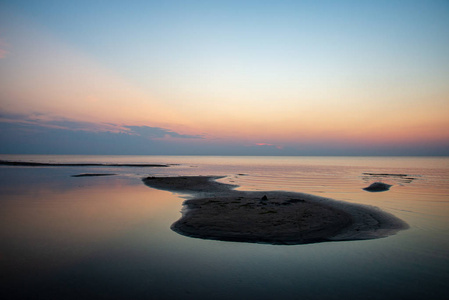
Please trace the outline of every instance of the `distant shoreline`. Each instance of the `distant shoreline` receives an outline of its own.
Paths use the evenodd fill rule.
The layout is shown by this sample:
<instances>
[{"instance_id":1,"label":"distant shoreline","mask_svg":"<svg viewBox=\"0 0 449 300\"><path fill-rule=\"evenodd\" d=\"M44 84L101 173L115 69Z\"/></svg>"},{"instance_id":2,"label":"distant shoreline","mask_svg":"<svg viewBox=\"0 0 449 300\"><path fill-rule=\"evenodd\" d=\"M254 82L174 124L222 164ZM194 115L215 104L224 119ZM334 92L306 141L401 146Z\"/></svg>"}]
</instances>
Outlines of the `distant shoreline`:
<instances>
[{"instance_id":1,"label":"distant shoreline","mask_svg":"<svg viewBox=\"0 0 449 300\"><path fill-rule=\"evenodd\" d=\"M83 166L81 167L89 166L112 167L168 167L172 164L129 164L99 163L48 163L34 162L14 161L10 161L0 160L0 165L11 166L17 166L40 167L50 166L61 167L76 167Z\"/></svg>"},{"instance_id":2,"label":"distant shoreline","mask_svg":"<svg viewBox=\"0 0 449 300\"><path fill-rule=\"evenodd\" d=\"M171 229L180 234L190 237L215 240L271 244L280 245L293 245L332 241L365 240L386 237L408 228L407 224L396 217L377 208L358 204L348 203L306 194L280 191L254 192L233 190L237 186L216 182L221 177L213 176L180 176L176 177L148 177L143 179L144 183L150 187L174 192L190 194L194 197L184 202L183 215L179 220L172 224Z\"/></svg>"}]
</instances>

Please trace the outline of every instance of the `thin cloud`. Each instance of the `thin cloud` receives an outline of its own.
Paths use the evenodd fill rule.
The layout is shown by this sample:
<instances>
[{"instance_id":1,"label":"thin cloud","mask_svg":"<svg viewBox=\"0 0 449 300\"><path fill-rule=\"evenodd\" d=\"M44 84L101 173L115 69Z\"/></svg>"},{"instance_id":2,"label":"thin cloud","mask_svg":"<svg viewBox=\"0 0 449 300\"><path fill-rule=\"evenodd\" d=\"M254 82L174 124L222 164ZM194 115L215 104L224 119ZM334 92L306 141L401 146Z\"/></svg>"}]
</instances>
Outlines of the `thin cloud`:
<instances>
[{"instance_id":1,"label":"thin cloud","mask_svg":"<svg viewBox=\"0 0 449 300\"><path fill-rule=\"evenodd\" d=\"M133 155L166 154L175 154L179 155L186 152L193 154L200 150L205 139L200 136L180 134L171 130L157 127L141 126L124 126L113 124L100 124L59 118L53 119L47 115L36 114L32 115L8 114L0 112L0 136L1 146L0 153L49 154L125 154Z\"/></svg>"},{"instance_id":2,"label":"thin cloud","mask_svg":"<svg viewBox=\"0 0 449 300\"><path fill-rule=\"evenodd\" d=\"M117 125L112 124L88 122L73 120L66 118L57 117L46 114L38 113L28 114L30 115L22 114L16 114L4 113L0 112L0 122L5 123L23 125L39 127L43 128L60 129L74 131L85 131L98 132L102 131L119 132L123 131L123 128Z\"/></svg>"},{"instance_id":3,"label":"thin cloud","mask_svg":"<svg viewBox=\"0 0 449 300\"><path fill-rule=\"evenodd\" d=\"M257 143L254 145L259 146L265 146L274 147L280 150L284 148L282 147L284 146L278 145L267 143Z\"/></svg>"},{"instance_id":4,"label":"thin cloud","mask_svg":"<svg viewBox=\"0 0 449 300\"><path fill-rule=\"evenodd\" d=\"M148 139L203 139L204 137L200 135L187 135L178 133L169 129L157 127L143 126L132 126L109 123L99 123L80 121L64 118L51 116L46 114L36 113L28 115L18 114L10 114L0 112L0 123L6 123L20 125L24 125L28 127L44 128L74 131L101 132L119 133L127 135L138 136Z\"/></svg>"},{"instance_id":5,"label":"thin cloud","mask_svg":"<svg viewBox=\"0 0 449 300\"><path fill-rule=\"evenodd\" d=\"M203 139L204 137L200 135L188 135L182 134L166 129L158 127L140 126L125 126L123 127L129 129L131 134L136 134L146 138L155 139L173 138L190 139Z\"/></svg>"}]
</instances>

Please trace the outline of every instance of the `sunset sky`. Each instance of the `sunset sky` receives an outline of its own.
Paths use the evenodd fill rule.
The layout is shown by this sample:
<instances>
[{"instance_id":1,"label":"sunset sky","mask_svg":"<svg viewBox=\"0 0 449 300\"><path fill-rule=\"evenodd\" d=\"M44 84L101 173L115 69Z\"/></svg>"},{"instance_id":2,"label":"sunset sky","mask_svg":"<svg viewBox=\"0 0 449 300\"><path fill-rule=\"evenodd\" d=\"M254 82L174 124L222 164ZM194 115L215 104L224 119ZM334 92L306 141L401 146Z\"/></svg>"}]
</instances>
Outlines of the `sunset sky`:
<instances>
[{"instance_id":1,"label":"sunset sky","mask_svg":"<svg viewBox=\"0 0 449 300\"><path fill-rule=\"evenodd\" d=\"M262 0L238 1L98 1L0 0L0 153L69 154L173 154L250 155L449 155L449 1L266 1Z\"/></svg>"}]
</instances>

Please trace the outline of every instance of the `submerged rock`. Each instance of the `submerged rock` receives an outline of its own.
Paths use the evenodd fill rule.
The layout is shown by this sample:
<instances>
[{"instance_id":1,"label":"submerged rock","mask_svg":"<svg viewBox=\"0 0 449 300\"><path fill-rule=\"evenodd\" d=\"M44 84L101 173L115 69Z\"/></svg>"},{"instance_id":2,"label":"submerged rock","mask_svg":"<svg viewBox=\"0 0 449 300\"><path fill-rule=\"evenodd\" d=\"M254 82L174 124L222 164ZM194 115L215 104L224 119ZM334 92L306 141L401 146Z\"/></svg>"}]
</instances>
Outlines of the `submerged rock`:
<instances>
[{"instance_id":1,"label":"submerged rock","mask_svg":"<svg viewBox=\"0 0 449 300\"><path fill-rule=\"evenodd\" d=\"M392 185L387 184L385 183L379 182L375 182L370 185L370 186L363 188L363 190L371 192L377 192L388 191Z\"/></svg>"}]
</instances>

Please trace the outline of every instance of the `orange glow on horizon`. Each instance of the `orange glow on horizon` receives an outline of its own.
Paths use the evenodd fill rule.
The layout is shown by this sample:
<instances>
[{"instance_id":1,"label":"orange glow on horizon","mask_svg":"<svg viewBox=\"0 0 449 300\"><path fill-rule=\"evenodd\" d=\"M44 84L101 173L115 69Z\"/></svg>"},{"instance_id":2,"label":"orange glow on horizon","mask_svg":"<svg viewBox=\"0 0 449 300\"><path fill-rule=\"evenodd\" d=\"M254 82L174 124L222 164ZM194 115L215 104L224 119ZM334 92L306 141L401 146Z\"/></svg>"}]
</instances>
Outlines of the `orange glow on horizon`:
<instances>
[{"instance_id":1,"label":"orange glow on horizon","mask_svg":"<svg viewBox=\"0 0 449 300\"><path fill-rule=\"evenodd\" d=\"M387 80L374 82L370 76L356 84L346 78L336 79L326 73L328 81L323 82L318 75L299 73L297 80L285 81L272 75L261 76L240 66L235 66L242 74L226 68L227 76L213 69L214 78L210 79L207 72L201 72L203 66L197 66L198 74L170 73L160 70L161 78L148 76L142 71L144 79L136 80L126 72L76 48L49 33L45 29L22 19L7 47L15 55L6 55L5 42L0 39L0 55L3 71L9 76L3 76L0 94L3 113L44 116L48 118L73 120L98 124L97 130L115 132L129 126L141 126L158 127L181 134L199 136L212 143L225 141L262 146L282 147L287 144L308 142L313 144L318 142L360 144L382 143L395 144L417 142L438 142L449 141L449 90L445 88L433 89L416 81L416 86L396 85ZM258 68L257 62L251 67Z\"/></svg>"}]
</instances>

